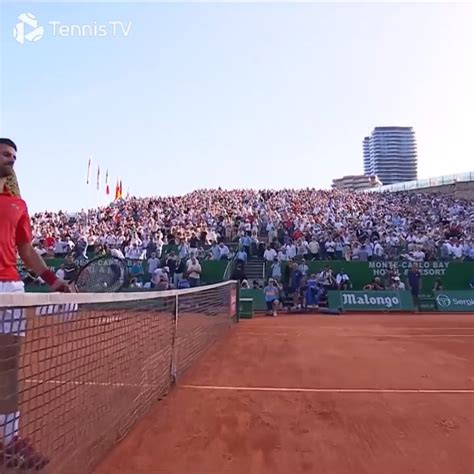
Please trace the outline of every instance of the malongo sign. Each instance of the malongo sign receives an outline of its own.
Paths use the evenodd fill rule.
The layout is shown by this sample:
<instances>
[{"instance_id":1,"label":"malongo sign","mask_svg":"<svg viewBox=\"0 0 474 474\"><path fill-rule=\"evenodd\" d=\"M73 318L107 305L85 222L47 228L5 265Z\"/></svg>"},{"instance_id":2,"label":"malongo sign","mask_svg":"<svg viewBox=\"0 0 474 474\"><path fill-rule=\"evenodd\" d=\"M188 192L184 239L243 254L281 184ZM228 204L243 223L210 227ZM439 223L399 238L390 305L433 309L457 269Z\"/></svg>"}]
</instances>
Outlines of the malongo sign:
<instances>
[{"instance_id":1,"label":"malongo sign","mask_svg":"<svg viewBox=\"0 0 474 474\"><path fill-rule=\"evenodd\" d=\"M347 307L348 306L361 306L359 305L368 306L368 305L373 306L388 308L400 308L400 298L397 296L384 296L380 295L376 296L371 296L367 293L357 295L353 293L342 293L342 305Z\"/></svg>"},{"instance_id":2,"label":"malongo sign","mask_svg":"<svg viewBox=\"0 0 474 474\"><path fill-rule=\"evenodd\" d=\"M329 294L329 304L330 308L354 311L409 311L413 310L413 303L411 295L408 291L395 292L391 291L331 291Z\"/></svg>"}]
</instances>

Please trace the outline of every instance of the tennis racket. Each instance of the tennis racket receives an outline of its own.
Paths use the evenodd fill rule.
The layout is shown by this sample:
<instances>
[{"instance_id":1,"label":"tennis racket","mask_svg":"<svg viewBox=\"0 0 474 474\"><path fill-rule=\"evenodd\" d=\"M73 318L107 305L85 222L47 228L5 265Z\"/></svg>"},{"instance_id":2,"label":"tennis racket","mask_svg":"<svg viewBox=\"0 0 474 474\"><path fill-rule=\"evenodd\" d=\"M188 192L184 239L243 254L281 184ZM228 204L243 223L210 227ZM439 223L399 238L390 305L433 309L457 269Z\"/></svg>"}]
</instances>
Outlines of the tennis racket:
<instances>
[{"instance_id":1,"label":"tennis racket","mask_svg":"<svg viewBox=\"0 0 474 474\"><path fill-rule=\"evenodd\" d=\"M100 293L107 293L118 292L124 287L128 280L128 267L126 261L120 259L116 257L108 256L103 256L94 259L80 268L72 283L77 292Z\"/></svg>"}]
</instances>

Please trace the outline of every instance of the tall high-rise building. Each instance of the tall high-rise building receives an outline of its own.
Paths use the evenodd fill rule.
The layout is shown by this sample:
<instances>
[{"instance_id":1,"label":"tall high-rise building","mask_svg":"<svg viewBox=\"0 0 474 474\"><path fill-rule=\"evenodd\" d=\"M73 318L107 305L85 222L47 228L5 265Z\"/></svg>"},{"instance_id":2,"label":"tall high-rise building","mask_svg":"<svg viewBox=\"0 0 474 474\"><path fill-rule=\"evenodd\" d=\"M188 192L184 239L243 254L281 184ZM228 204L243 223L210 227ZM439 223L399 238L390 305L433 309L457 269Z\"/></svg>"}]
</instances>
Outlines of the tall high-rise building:
<instances>
[{"instance_id":1,"label":"tall high-rise building","mask_svg":"<svg viewBox=\"0 0 474 474\"><path fill-rule=\"evenodd\" d=\"M375 127L370 137L365 137L363 141L363 152L364 174L369 175L377 175L381 182L385 185L414 180L417 180L417 153L415 133L412 127Z\"/></svg>"}]
</instances>

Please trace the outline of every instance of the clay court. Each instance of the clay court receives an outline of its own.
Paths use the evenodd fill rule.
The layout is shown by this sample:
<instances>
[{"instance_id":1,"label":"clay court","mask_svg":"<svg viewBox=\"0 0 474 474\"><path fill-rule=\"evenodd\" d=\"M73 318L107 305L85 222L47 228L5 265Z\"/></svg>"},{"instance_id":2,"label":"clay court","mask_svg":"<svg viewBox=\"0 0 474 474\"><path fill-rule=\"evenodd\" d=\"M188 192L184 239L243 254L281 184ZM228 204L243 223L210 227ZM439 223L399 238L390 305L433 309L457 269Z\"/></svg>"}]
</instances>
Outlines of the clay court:
<instances>
[{"instance_id":1,"label":"clay court","mask_svg":"<svg viewBox=\"0 0 474 474\"><path fill-rule=\"evenodd\" d=\"M164 400L156 404L96 470L96 474L194 474L241 473L398 474L402 472L424 474L472 474L474 470L474 321L473 315L378 315L310 316L288 315L242 321L234 327L197 362Z\"/></svg>"},{"instance_id":2,"label":"clay court","mask_svg":"<svg viewBox=\"0 0 474 474\"><path fill-rule=\"evenodd\" d=\"M146 310L141 307L145 302L134 301L130 309L125 306L93 308L82 307L78 310L39 315L36 311L28 311L26 336L21 346L20 373L20 389L21 431L44 453L48 453L50 462L43 472L50 474L87 474L142 416L153 403L167 394L172 385L171 370L173 357L177 358L174 369L179 374L185 372L217 340L234 325L228 312L205 306L198 314L191 308L180 308L179 325L175 327L174 312L170 307Z\"/></svg>"}]
</instances>

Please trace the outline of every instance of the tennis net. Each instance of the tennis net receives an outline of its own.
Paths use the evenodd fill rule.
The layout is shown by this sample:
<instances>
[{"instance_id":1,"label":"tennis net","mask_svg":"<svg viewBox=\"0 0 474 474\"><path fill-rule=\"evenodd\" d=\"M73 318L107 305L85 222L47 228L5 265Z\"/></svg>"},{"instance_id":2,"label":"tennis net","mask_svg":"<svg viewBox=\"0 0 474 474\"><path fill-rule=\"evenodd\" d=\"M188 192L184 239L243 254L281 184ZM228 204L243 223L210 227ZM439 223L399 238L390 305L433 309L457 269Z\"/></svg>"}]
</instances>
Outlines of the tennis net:
<instances>
[{"instance_id":1,"label":"tennis net","mask_svg":"<svg viewBox=\"0 0 474 474\"><path fill-rule=\"evenodd\" d=\"M49 458L51 463L41 472L59 474L87 474L119 440L123 438L153 403L166 395L173 384L219 336L226 332L237 319L237 287L235 282L229 281L199 288L174 291L104 294L0 294L0 413L19 411L19 433L22 438L28 437L35 449ZM4 417L1 435L3 439L12 432L7 430L8 417Z\"/></svg>"}]
</instances>

